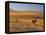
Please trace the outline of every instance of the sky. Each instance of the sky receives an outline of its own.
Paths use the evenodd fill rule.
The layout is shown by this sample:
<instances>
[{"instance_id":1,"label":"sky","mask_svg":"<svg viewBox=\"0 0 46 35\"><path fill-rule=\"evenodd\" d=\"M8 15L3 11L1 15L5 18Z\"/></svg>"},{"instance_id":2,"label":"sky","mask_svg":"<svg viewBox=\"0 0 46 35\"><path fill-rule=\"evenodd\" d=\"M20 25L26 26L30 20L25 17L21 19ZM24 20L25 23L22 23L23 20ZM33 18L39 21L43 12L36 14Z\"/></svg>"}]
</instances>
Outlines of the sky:
<instances>
[{"instance_id":1,"label":"sky","mask_svg":"<svg viewBox=\"0 0 46 35\"><path fill-rule=\"evenodd\" d=\"M28 4L16 3L10 3L9 5L10 9L12 9L18 11L36 11L43 12L43 5L37 4Z\"/></svg>"}]
</instances>

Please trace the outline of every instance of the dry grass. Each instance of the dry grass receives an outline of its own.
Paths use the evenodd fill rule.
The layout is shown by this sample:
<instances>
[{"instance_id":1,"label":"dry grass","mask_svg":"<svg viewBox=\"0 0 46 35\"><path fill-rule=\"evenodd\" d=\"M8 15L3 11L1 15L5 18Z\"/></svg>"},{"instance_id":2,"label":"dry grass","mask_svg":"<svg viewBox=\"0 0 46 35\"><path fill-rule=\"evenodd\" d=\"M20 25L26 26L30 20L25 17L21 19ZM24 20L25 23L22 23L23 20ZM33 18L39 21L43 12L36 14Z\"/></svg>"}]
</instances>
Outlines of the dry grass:
<instances>
[{"instance_id":1,"label":"dry grass","mask_svg":"<svg viewBox=\"0 0 46 35\"><path fill-rule=\"evenodd\" d=\"M35 23L32 22L33 18L34 19L36 18L30 16L34 16L35 13L30 15L29 13L29 16L23 15L23 17L21 13L19 16L19 12L16 16L15 14L13 15L12 16L10 12L10 15L9 20L10 18L9 24L10 28L9 26L9 31L12 32L16 32L29 31L36 31L43 30L43 18L37 18L37 22ZM40 17L41 15L42 14L38 15L39 13L35 15ZM24 14L24 13L23 12L23 14ZM26 14L27 14L27 13L26 12Z\"/></svg>"}]
</instances>

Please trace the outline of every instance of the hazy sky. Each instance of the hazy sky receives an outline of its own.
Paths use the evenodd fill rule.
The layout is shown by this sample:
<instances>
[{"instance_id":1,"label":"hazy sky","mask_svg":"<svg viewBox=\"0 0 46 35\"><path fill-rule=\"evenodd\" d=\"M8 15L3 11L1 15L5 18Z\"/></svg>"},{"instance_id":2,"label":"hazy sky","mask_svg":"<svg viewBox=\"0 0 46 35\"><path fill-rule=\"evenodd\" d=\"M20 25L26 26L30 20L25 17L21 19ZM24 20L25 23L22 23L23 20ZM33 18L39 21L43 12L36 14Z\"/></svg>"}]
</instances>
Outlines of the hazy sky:
<instances>
[{"instance_id":1,"label":"hazy sky","mask_svg":"<svg viewBox=\"0 0 46 35\"><path fill-rule=\"evenodd\" d=\"M15 3L10 3L10 9L12 9L18 11L39 11L43 12L43 5L33 4L27 4Z\"/></svg>"}]
</instances>

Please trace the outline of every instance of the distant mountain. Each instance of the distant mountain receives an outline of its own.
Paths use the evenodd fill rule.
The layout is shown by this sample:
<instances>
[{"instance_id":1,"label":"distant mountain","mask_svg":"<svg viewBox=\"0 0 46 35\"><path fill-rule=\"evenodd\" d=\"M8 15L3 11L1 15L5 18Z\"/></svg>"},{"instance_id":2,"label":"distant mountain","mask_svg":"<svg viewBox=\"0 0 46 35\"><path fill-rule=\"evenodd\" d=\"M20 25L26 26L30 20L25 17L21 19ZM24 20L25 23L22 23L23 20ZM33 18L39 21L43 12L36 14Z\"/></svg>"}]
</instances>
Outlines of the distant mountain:
<instances>
[{"instance_id":1,"label":"distant mountain","mask_svg":"<svg viewBox=\"0 0 46 35\"><path fill-rule=\"evenodd\" d=\"M10 12L31 12L36 13L34 12L38 13L42 13L44 12L36 11L18 11L11 9L10 8Z\"/></svg>"},{"instance_id":2,"label":"distant mountain","mask_svg":"<svg viewBox=\"0 0 46 35\"><path fill-rule=\"evenodd\" d=\"M8 11L12 12L16 12L16 10L11 9Z\"/></svg>"}]
</instances>

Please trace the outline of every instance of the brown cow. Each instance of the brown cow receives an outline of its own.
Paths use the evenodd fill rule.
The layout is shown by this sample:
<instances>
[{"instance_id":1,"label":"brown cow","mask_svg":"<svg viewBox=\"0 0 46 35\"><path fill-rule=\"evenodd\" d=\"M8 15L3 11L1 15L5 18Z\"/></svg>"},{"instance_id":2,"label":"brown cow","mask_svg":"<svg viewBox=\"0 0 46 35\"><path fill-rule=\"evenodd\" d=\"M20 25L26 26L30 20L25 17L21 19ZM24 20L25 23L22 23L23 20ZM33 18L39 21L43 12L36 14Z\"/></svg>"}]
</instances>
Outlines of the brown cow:
<instances>
[{"instance_id":1,"label":"brown cow","mask_svg":"<svg viewBox=\"0 0 46 35\"><path fill-rule=\"evenodd\" d=\"M32 23L36 23L37 21L37 19L33 19L32 22Z\"/></svg>"}]
</instances>

